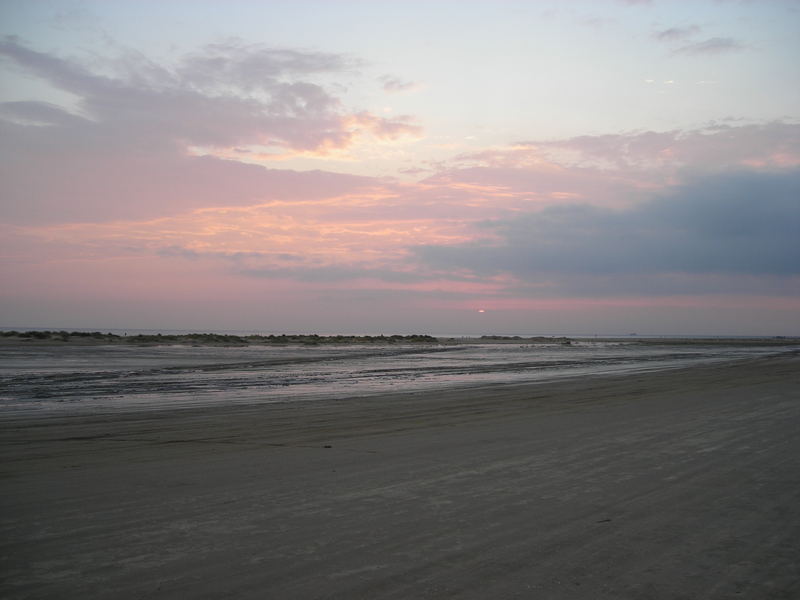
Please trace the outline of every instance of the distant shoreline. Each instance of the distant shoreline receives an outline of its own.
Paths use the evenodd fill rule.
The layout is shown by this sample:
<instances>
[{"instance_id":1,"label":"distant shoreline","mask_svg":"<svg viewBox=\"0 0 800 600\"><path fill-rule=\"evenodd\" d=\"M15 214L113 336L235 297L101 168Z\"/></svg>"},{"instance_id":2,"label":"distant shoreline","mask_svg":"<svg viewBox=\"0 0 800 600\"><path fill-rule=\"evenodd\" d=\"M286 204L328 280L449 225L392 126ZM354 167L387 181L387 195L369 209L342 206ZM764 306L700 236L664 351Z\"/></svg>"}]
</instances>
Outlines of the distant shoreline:
<instances>
[{"instance_id":1,"label":"distant shoreline","mask_svg":"<svg viewBox=\"0 0 800 600\"><path fill-rule=\"evenodd\" d=\"M181 344L199 346L263 346L304 345L311 346L344 344L348 345L441 344L447 345L478 344L554 344L570 345L577 343L620 343L650 345L683 345L792 346L800 344L800 337L787 336L757 337L649 337L643 336L577 338L563 336L524 336L486 335L478 337L434 336L426 334L396 335L375 335L263 334L239 335L214 333L144 334L123 335L102 331L28 330L30 331L0 331L0 345L22 344L39 345L167 345Z\"/></svg>"}]
</instances>

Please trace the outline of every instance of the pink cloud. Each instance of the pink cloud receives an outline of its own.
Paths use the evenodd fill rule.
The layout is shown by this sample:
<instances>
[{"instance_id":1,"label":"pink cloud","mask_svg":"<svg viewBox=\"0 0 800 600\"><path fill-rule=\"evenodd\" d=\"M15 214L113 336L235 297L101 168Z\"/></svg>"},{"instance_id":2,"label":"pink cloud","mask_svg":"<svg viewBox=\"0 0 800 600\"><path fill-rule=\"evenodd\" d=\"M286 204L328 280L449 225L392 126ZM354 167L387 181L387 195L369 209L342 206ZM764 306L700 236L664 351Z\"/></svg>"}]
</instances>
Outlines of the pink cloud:
<instances>
[{"instance_id":1,"label":"pink cloud","mask_svg":"<svg viewBox=\"0 0 800 600\"><path fill-rule=\"evenodd\" d=\"M47 147L44 131L41 145L30 152L18 152L0 165L6 202L2 205L3 219L12 222L65 222L147 218L190 211L205 206L241 206L278 200L301 201L370 188L376 183L368 178L330 173L269 170L259 166L213 158L150 154L107 155L71 153L56 147L58 142Z\"/></svg>"},{"instance_id":2,"label":"pink cloud","mask_svg":"<svg viewBox=\"0 0 800 600\"><path fill-rule=\"evenodd\" d=\"M3 218L16 222L98 221L148 217L188 211L205 206L250 205L279 199L297 201L365 189L375 184L367 178L318 172L279 171L196 154L237 147L241 156L251 146L267 147L285 155L293 153L324 154L349 147L364 137L388 142L404 136L420 136L421 128L409 117L382 118L365 111L346 110L340 100L316 83L299 78L324 73L336 73L351 67L354 62L338 55L262 48L233 42L208 46L170 66L155 64L136 52L109 60L104 74L77 62L28 48L15 38L0 40L0 53L26 72L79 97L82 116L41 101L0 103L0 152L4 158L0 170L4 186Z\"/></svg>"}]
</instances>

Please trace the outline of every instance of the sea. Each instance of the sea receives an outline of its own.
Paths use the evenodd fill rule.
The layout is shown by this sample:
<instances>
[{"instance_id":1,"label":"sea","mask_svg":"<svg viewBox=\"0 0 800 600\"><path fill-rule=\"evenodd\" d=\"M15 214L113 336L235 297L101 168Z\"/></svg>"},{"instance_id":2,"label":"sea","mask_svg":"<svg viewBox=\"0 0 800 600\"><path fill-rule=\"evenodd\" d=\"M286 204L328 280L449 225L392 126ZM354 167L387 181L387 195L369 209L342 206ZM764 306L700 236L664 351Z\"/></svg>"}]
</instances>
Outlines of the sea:
<instances>
[{"instance_id":1,"label":"sea","mask_svg":"<svg viewBox=\"0 0 800 600\"><path fill-rule=\"evenodd\" d=\"M209 346L181 344L147 345L43 345L9 344L0 346L0 419L36 415L106 413L284 402L331 401L348 397L371 397L377 402L396 392L418 392L448 388L543 382L578 376L634 373L771 355L798 348L767 345L713 342L642 344L638 339L611 341L573 338L568 346L555 338L552 343L526 343L524 339L502 343L483 343L480 338L462 337L455 342L435 344L388 344Z\"/></svg>"}]
</instances>

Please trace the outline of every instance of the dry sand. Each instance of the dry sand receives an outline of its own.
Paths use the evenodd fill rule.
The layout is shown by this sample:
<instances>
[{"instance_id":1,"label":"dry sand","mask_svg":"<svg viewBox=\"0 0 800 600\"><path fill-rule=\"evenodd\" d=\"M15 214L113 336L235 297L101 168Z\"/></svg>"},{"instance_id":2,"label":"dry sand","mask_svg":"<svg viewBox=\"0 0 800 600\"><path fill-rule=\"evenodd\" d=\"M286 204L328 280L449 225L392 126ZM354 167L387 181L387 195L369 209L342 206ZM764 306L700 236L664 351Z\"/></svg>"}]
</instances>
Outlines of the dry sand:
<instances>
[{"instance_id":1,"label":"dry sand","mask_svg":"<svg viewBox=\"0 0 800 600\"><path fill-rule=\"evenodd\" d=\"M2 598L177 598L329 599L514 598L555 599L799 598L800 590L800 356L784 357L656 373L353 400L99 416L37 418L2 422Z\"/></svg>"}]
</instances>

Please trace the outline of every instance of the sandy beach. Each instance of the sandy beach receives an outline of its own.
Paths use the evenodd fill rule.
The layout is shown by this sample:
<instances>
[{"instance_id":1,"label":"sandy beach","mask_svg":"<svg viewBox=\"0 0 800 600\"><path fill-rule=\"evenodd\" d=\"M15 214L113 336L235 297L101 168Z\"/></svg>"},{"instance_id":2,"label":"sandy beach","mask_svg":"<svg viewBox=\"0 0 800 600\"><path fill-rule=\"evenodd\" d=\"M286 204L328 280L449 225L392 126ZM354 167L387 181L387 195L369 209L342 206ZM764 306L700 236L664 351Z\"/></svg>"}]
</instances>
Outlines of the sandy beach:
<instances>
[{"instance_id":1,"label":"sandy beach","mask_svg":"<svg viewBox=\"0 0 800 600\"><path fill-rule=\"evenodd\" d=\"M800 587L800 355L783 356L650 373L587 377L524 385L492 385L468 389L313 402L135 412L118 415L58 415L5 420L2 425L2 598L100 598L407 599L606 598L611 599L798 598Z\"/></svg>"}]
</instances>

